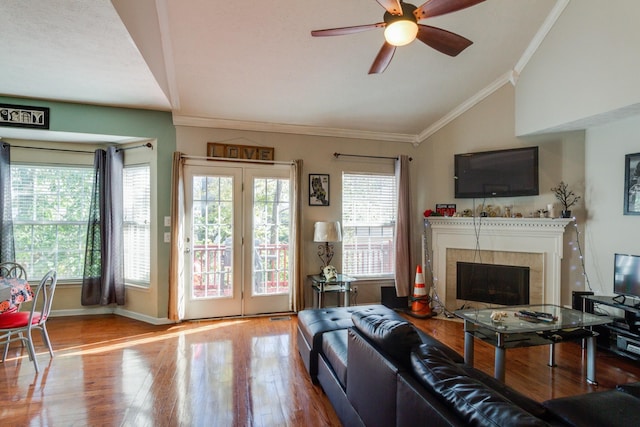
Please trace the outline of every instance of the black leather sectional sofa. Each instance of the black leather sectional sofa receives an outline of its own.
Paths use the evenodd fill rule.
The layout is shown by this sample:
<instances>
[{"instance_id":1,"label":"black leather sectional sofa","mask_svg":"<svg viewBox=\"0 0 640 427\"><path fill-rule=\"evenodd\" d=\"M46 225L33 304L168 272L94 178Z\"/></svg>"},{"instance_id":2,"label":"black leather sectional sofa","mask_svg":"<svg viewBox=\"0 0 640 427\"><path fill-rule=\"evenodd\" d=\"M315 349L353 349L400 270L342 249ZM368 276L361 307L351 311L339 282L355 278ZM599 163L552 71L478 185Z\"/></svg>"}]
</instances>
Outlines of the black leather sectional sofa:
<instances>
[{"instance_id":1,"label":"black leather sectional sofa","mask_svg":"<svg viewBox=\"0 0 640 427\"><path fill-rule=\"evenodd\" d=\"M299 352L312 379L322 387L343 424L347 426L529 426L558 425L581 426L623 426L640 425L640 388L637 384L624 386L619 389L550 400L543 403L536 402L481 371L465 365L462 356L436 339L413 327L411 323L392 310L380 305L305 310L298 313L298 332L297 341Z\"/></svg>"}]
</instances>

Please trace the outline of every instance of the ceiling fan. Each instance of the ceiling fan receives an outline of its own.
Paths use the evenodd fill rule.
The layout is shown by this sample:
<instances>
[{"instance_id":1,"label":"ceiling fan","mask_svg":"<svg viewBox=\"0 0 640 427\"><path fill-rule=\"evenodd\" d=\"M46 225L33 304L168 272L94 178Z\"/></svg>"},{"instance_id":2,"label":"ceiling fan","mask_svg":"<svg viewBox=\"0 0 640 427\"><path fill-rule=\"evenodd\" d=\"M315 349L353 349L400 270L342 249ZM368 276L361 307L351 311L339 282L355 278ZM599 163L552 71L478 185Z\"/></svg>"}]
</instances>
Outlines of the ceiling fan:
<instances>
[{"instance_id":1,"label":"ceiling fan","mask_svg":"<svg viewBox=\"0 0 640 427\"><path fill-rule=\"evenodd\" d=\"M386 10L382 22L371 24L311 31L311 35L317 37L352 34L378 28L384 28L385 42L376 57L370 69L369 74L383 73L391 61L395 52L396 47L408 44L417 38L424 43L437 50L450 56L456 56L473 43L473 42L459 35L440 28L419 24L418 21L427 18L443 15L473 6L486 0L428 0L418 7L400 0L375 0Z\"/></svg>"}]
</instances>

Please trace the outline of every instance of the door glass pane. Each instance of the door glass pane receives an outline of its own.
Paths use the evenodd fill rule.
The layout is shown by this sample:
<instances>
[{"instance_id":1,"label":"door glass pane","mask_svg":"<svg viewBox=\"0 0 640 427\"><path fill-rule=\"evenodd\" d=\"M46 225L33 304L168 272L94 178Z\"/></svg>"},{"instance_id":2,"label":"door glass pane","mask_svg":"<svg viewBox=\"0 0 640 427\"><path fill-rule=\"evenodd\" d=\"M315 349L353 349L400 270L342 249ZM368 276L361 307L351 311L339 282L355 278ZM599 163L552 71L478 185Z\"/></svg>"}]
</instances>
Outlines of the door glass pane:
<instances>
[{"instance_id":1,"label":"door glass pane","mask_svg":"<svg viewBox=\"0 0 640 427\"><path fill-rule=\"evenodd\" d=\"M289 292L289 257L290 219L289 179L274 178L255 178L253 183L254 187L253 202L253 233L252 296L284 294Z\"/></svg>"},{"instance_id":2,"label":"door glass pane","mask_svg":"<svg viewBox=\"0 0 640 427\"><path fill-rule=\"evenodd\" d=\"M193 176L193 216L192 220L193 228L192 245L193 267L192 276L193 280L192 299L208 298L233 297L233 264L232 253L233 225L233 177L219 176Z\"/></svg>"}]
</instances>

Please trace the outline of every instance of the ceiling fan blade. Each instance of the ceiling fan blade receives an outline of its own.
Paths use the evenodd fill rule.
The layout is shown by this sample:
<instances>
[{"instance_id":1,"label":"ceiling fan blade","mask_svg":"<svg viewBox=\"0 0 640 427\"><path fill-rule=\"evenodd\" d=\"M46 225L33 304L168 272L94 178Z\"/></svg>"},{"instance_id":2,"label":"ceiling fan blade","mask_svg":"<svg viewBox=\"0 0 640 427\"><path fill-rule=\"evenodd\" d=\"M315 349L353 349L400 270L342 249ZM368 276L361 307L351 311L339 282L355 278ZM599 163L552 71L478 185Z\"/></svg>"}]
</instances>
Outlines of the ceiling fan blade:
<instances>
[{"instance_id":1,"label":"ceiling fan blade","mask_svg":"<svg viewBox=\"0 0 640 427\"><path fill-rule=\"evenodd\" d=\"M391 14L394 15L403 15L401 4L401 0L376 0L381 6Z\"/></svg>"},{"instance_id":2,"label":"ceiling fan blade","mask_svg":"<svg viewBox=\"0 0 640 427\"><path fill-rule=\"evenodd\" d=\"M456 56L473 43L473 42L460 35L435 27L419 24L419 29L417 37L420 41L441 52L450 56Z\"/></svg>"},{"instance_id":3,"label":"ceiling fan blade","mask_svg":"<svg viewBox=\"0 0 640 427\"><path fill-rule=\"evenodd\" d=\"M375 59L370 69L368 74L378 74L384 72L391 61L395 52L396 47L386 42L385 42Z\"/></svg>"},{"instance_id":4,"label":"ceiling fan blade","mask_svg":"<svg viewBox=\"0 0 640 427\"><path fill-rule=\"evenodd\" d=\"M385 27L387 25L383 22L379 23L363 25L347 27L328 29L319 30L315 30L311 31L311 35L316 37L331 36L344 35L357 33L377 28Z\"/></svg>"},{"instance_id":5,"label":"ceiling fan blade","mask_svg":"<svg viewBox=\"0 0 640 427\"><path fill-rule=\"evenodd\" d=\"M428 0L414 11L414 15L417 20L443 15L473 6L486 0Z\"/></svg>"}]
</instances>

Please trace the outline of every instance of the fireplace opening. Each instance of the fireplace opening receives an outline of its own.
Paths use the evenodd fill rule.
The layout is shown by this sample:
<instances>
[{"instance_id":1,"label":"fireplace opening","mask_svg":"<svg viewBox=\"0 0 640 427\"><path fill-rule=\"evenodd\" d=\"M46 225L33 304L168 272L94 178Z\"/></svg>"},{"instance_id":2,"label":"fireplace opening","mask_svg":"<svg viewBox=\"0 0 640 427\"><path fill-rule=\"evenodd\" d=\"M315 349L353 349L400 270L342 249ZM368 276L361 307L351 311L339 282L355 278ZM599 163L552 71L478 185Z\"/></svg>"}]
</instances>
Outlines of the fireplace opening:
<instances>
[{"instance_id":1,"label":"fireplace opening","mask_svg":"<svg viewBox=\"0 0 640 427\"><path fill-rule=\"evenodd\" d=\"M520 305L529 304L529 284L530 268L523 266L515 266L492 264L457 262L457 274L456 283L458 299L502 305Z\"/></svg>"}]
</instances>

